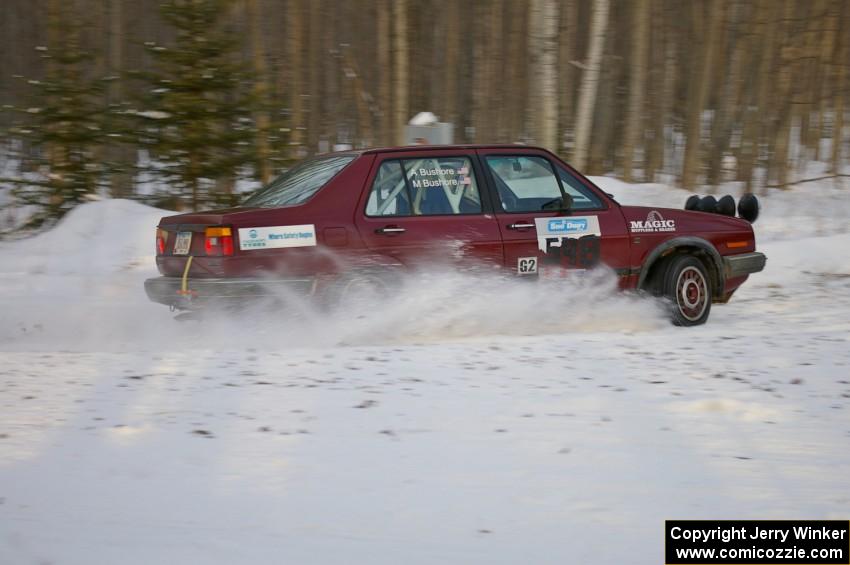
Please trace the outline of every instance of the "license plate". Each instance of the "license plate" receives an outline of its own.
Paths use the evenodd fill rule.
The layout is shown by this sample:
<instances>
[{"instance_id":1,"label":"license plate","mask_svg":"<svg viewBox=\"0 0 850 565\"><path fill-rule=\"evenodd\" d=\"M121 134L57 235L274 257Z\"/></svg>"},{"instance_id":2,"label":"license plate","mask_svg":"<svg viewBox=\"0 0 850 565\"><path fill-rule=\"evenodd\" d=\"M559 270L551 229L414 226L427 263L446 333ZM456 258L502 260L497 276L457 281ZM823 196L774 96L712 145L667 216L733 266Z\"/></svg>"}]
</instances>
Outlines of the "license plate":
<instances>
[{"instance_id":1,"label":"license plate","mask_svg":"<svg viewBox=\"0 0 850 565\"><path fill-rule=\"evenodd\" d=\"M186 255L189 253L191 242L192 236L192 232L178 232L176 238L173 249L173 255Z\"/></svg>"}]
</instances>

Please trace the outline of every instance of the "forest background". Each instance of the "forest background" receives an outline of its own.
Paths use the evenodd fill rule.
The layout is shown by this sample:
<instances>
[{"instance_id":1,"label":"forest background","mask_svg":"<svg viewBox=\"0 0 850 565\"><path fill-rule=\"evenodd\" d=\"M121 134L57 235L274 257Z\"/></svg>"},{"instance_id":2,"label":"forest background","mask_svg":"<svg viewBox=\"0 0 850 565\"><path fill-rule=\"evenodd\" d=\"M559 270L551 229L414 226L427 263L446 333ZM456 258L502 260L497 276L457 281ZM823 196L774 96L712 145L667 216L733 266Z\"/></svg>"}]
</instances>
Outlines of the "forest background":
<instances>
[{"instance_id":1,"label":"forest background","mask_svg":"<svg viewBox=\"0 0 850 565\"><path fill-rule=\"evenodd\" d=\"M848 153L846 132L850 55L850 3L838 0L55 0L3 0L0 24L0 206L27 210L28 226L50 222L93 195L140 199L166 208L183 209L234 203L243 191L266 182L301 158L338 148L398 145L404 142L404 126L414 114L426 110L453 124L455 143L525 143L546 146L585 173L613 175L629 182L660 182L711 193L721 182L739 182L742 190L761 192L824 176L842 179Z\"/></svg>"}]
</instances>

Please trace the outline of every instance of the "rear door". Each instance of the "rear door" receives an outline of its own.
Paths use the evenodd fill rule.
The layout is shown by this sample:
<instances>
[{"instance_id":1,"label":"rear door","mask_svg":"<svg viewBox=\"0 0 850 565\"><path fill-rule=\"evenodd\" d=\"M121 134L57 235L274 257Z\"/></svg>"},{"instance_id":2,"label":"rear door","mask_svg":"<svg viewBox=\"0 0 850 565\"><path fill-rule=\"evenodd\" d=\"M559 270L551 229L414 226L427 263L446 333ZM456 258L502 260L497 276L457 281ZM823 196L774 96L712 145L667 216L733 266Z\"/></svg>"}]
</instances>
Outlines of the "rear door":
<instances>
[{"instance_id":1,"label":"rear door","mask_svg":"<svg viewBox=\"0 0 850 565\"><path fill-rule=\"evenodd\" d=\"M479 149L480 158L494 202L494 211L503 240L506 266L521 275L564 273L563 269L588 269L601 264L611 267L622 276L629 275L629 241L625 221L618 206L544 151L532 149L523 150L505 149ZM558 211L563 191L571 196L573 204L568 212Z\"/></svg>"},{"instance_id":2,"label":"rear door","mask_svg":"<svg viewBox=\"0 0 850 565\"><path fill-rule=\"evenodd\" d=\"M355 220L364 243L370 250L403 265L441 262L459 266L503 263L502 241L497 223L486 196L482 201L481 172L473 151L446 150L437 152L410 151L379 154L373 165Z\"/></svg>"}]
</instances>

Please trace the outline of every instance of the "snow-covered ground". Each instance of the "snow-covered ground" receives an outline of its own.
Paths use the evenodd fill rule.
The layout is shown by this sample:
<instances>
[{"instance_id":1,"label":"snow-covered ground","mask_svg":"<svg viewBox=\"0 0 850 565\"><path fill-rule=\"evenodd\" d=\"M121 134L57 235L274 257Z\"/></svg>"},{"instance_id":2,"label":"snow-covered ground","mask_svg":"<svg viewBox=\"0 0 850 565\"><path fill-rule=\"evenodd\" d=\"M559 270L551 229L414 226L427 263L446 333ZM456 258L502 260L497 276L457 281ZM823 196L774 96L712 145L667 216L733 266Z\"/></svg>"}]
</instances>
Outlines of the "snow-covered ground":
<instances>
[{"instance_id":1,"label":"snow-covered ground","mask_svg":"<svg viewBox=\"0 0 850 565\"><path fill-rule=\"evenodd\" d=\"M0 247L0 563L106 564L261 563L661 563L664 518L847 518L850 508L850 237L848 201L828 183L770 195L755 230L769 266L746 284L729 305L714 307L708 326L686 330L668 326L655 303L614 293L605 274L566 284L554 295L537 287L449 273L410 283L400 298L379 307L322 315L309 311L251 314L196 323L176 323L166 308L147 303L140 282L153 273L153 227L162 212L120 200L83 205L52 231ZM594 179L623 201L681 207L687 194L657 185L630 186L608 179Z\"/></svg>"}]
</instances>

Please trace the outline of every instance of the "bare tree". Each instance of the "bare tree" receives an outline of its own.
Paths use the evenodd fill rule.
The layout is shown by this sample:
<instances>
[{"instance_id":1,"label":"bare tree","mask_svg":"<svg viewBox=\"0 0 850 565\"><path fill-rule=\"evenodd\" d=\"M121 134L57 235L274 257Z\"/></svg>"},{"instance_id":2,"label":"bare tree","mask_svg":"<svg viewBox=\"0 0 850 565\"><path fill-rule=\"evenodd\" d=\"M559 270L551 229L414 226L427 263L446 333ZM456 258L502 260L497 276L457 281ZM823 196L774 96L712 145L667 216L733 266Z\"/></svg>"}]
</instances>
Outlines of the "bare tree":
<instances>
[{"instance_id":1,"label":"bare tree","mask_svg":"<svg viewBox=\"0 0 850 565\"><path fill-rule=\"evenodd\" d=\"M831 167L830 172L835 175L841 173L845 105L844 101L847 85L847 67L850 62L848 55L848 42L846 33L841 33L836 41L834 59L835 70L834 87L834 105L833 114ZM846 29L848 10L846 3L841 2L839 17L839 29Z\"/></svg>"},{"instance_id":2,"label":"bare tree","mask_svg":"<svg viewBox=\"0 0 850 565\"><path fill-rule=\"evenodd\" d=\"M559 20L557 3L553 0L532 0L531 5L529 25L529 48L534 77L529 83L529 97L533 102L531 109L534 137L538 143L553 150L557 150L558 125L557 62L558 49L557 38Z\"/></svg>"},{"instance_id":3,"label":"bare tree","mask_svg":"<svg viewBox=\"0 0 850 565\"><path fill-rule=\"evenodd\" d=\"M248 17L254 75L253 80L254 95L257 99L258 103L254 118L255 122L255 138L257 161L257 175L263 184L270 182L272 174L271 162L270 160L271 154L268 137L270 128L268 67L261 26L262 16L257 0L245 0Z\"/></svg>"},{"instance_id":4,"label":"bare tree","mask_svg":"<svg viewBox=\"0 0 850 565\"><path fill-rule=\"evenodd\" d=\"M572 160L574 166L580 169L585 166L587 159L597 88L601 66L601 62L608 22L609 0L595 0L593 4L594 9L590 33L590 47L580 92L576 122L576 137Z\"/></svg>"},{"instance_id":5,"label":"bare tree","mask_svg":"<svg viewBox=\"0 0 850 565\"><path fill-rule=\"evenodd\" d=\"M409 67L407 33L408 29L407 14L407 0L395 0L393 4L394 12L393 17L395 25L393 41L394 77L394 120L395 142L399 145L404 144L404 127L408 120L408 65Z\"/></svg>"},{"instance_id":6,"label":"bare tree","mask_svg":"<svg viewBox=\"0 0 850 565\"><path fill-rule=\"evenodd\" d=\"M638 139L644 130L643 127L645 82L647 74L648 61L650 4L649 0L636 0L632 6L633 14L631 64L629 70L629 105L623 151L623 177L628 183L633 179L632 171L635 149L638 144Z\"/></svg>"},{"instance_id":7,"label":"bare tree","mask_svg":"<svg viewBox=\"0 0 850 565\"><path fill-rule=\"evenodd\" d=\"M302 67L301 63L304 57L303 40L303 25L304 21L301 0L289 0L287 7L287 22L289 30L289 39L287 47L288 53L288 86L290 105L290 117L291 127L290 143L292 157L296 158L300 157L303 149L303 133L304 123L302 93Z\"/></svg>"},{"instance_id":8,"label":"bare tree","mask_svg":"<svg viewBox=\"0 0 850 565\"><path fill-rule=\"evenodd\" d=\"M558 43L558 114L559 122L557 134L557 146L551 147L559 152L564 151L566 134L572 130L575 99L574 100L575 67L573 63L576 56L576 36L578 32L578 0L565 0L562 4L560 12L560 25Z\"/></svg>"},{"instance_id":9,"label":"bare tree","mask_svg":"<svg viewBox=\"0 0 850 565\"><path fill-rule=\"evenodd\" d=\"M691 189L696 185L700 160L700 150L702 138L702 125L703 115L711 84L711 78L720 43L717 39L721 33L725 4L725 0L716 0L709 2L708 29L697 56L698 64L694 67L688 91L688 110L687 137L681 183L684 188ZM694 9L702 11L703 5L695 2Z\"/></svg>"},{"instance_id":10,"label":"bare tree","mask_svg":"<svg viewBox=\"0 0 850 565\"><path fill-rule=\"evenodd\" d=\"M392 35L391 20L391 9L389 0L379 0L377 7L377 42L378 84L378 108L380 113L379 144L388 145L394 141L393 114L391 91L392 87L391 76L391 39Z\"/></svg>"}]
</instances>

